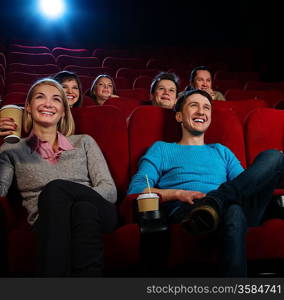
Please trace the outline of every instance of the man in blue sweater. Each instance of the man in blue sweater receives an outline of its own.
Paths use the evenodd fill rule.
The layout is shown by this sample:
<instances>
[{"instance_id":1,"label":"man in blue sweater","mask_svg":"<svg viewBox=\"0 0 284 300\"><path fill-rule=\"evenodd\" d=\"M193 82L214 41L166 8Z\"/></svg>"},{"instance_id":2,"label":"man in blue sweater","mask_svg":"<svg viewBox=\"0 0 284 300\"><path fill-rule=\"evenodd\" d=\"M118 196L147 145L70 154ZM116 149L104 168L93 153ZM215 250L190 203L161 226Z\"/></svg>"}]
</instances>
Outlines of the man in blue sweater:
<instances>
[{"instance_id":1,"label":"man in blue sweater","mask_svg":"<svg viewBox=\"0 0 284 300\"><path fill-rule=\"evenodd\" d=\"M248 169L244 170L237 158L228 148L220 144L204 144L204 135L211 122L211 97L207 92L200 90L192 90L183 94L178 100L175 107L177 122L181 123L182 137L178 143L155 142L140 160L138 172L132 178L128 192L129 194L147 192L145 176L147 174L152 191L160 194L162 198L162 206L166 211L170 222L181 222L185 228L194 233L203 233L212 231L216 229L222 231L221 266L223 276L231 276L242 277L247 275L245 248L245 237L248 226L258 226L269 202L272 197L272 193L284 171L284 157L281 152L274 150L269 150L262 152Z\"/></svg>"}]
</instances>

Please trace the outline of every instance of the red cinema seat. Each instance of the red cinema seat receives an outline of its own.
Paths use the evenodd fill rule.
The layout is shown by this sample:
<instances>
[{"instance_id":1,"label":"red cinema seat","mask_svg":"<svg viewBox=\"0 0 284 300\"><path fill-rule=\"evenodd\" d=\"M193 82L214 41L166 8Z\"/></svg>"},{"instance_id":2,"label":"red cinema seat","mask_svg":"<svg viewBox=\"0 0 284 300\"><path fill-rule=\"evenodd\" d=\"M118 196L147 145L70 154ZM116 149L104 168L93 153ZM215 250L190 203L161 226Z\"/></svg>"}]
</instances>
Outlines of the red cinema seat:
<instances>
[{"instance_id":1,"label":"red cinema seat","mask_svg":"<svg viewBox=\"0 0 284 300\"><path fill-rule=\"evenodd\" d=\"M84 94L87 90L89 90L91 86L94 79L94 77L90 76L83 75L79 75L79 79L80 79L82 86L82 90Z\"/></svg>"},{"instance_id":2,"label":"red cinema seat","mask_svg":"<svg viewBox=\"0 0 284 300\"><path fill-rule=\"evenodd\" d=\"M119 110L112 106L105 106L91 106L79 108L73 108L72 112L75 121L77 133L83 133L91 135L98 143L106 159L112 175L116 184L120 197L125 195L129 179L128 164L129 166L128 145L128 138L126 121Z\"/></svg>"},{"instance_id":3,"label":"red cinema seat","mask_svg":"<svg viewBox=\"0 0 284 300\"><path fill-rule=\"evenodd\" d=\"M133 85L134 90L136 88L150 89L151 84L153 80L153 77L145 75L143 75L138 77L134 80Z\"/></svg>"},{"instance_id":4,"label":"red cinema seat","mask_svg":"<svg viewBox=\"0 0 284 300\"><path fill-rule=\"evenodd\" d=\"M50 64L56 64L54 56L50 53L33 53L15 52L10 52L7 54L7 58L8 64L15 63L19 63L35 65Z\"/></svg>"},{"instance_id":5,"label":"red cinema seat","mask_svg":"<svg viewBox=\"0 0 284 300\"><path fill-rule=\"evenodd\" d=\"M88 134L94 137L104 154L118 190L119 201L124 196L128 185L129 176L128 169L129 171L128 139L126 123L119 110L111 106L96 106L85 108L75 108L72 110L77 128L77 132ZM7 268L5 276L14 277L33 276L35 261L35 237L26 221L26 217L27 213L21 204L21 200L14 195L15 190L11 189L7 198L0 197L0 207L4 215L4 230L6 234L5 244L0 245L5 254L5 260L7 264ZM137 224L120 225L114 233L104 235L104 246L105 274L109 276L111 275L128 276L133 272L137 272L140 260L140 232Z\"/></svg>"},{"instance_id":6,"label":"red cinema seat","mask_svg":"<svg viewBox=\"0 0 284 300\"><path fill-rule=\"evenodd\" d=\"M7 74L6 81L7 85L10 84L15 83L30 84L30 85L34 83L37 80L46 77L50 77L51 74L37 74L18 72L10 72L8 73Z\"/></svg>"},{"instance_id":7,"label":"red cinema seat","mask_svg":"<svg viewBox=\"0 0 284 300\"><path fill-rule=\"evenodd\" d=\"M6 71L3 65L1 63L0 66L0 77L1 75L4 79L5 77L5 75Z\"/></svg>"},{"instance_id":8,"label":"red cinema seat","mask_svg":"<svg viewBox=\"0 0 284 300\"><path fill-rule=\"evenodd\" d=\"M0 96L3 94L4 90L4 80L1 74L0 77Z\"/></svg>"},{"instance_id":9,"label":"red cinema seat","mask_svg":"<svg viewBox=\"0 0 284 300\"><path fill-rule=\"evenodd\" d=\"M154 58L150 58L146 63L146 68L151 69L157 69L161 71L165 71L169 69L170 65L169 64L169 60L167 59Z\"/></svg>"},{"instance_id":10,"label":"red cinema seat","mask_svg":"<svg viewBox=\"0 0 284 300\"><path fill-rule=\"evenodd\" d=\"M75 65L83 67L99 67L100 65L99 60L95 57L83 57L67 55L60 55L56 57L56 62L59 67L63 69L65 67L69 65Z\"/></svg>"},{"instance_id":11,"label":"red cinema seat","mask_svg":"<svg viewBox=\"0 0 284 300\"><path fill-rule=\"evenodd\" d=\"M141 100L134 98L118 97L120 98L111 98L105 102L104 106L110 105L114 106L121 111L122 114L126 121L128 122L128 120L130 116L136 108L140 106L145 104L146 103L142 100Z\"/></svg>"},{"instance_id":12,"label":"red cinema seat","mask_svg":"<svg viewBox=\"0 0 284 300\"><path fill-rule=\"evenodd\" d=\"M31 86L30 84L16 83L7 83L6 87L5 88L6 94L5 92L6 96L8 93L15 92L20 92L24 93L28 94L27 93L29 90Z\"/></svg>"},{"instance_id":13,"label":"red cinema seat","mask_svg":"<svg viewBox=\"0 0 284 300\"><path fill-rule=\"evenodd\" d=\"M0 52L0 64L3 65L3 66L5 69L7 65L6 58L6 57L4 53Z\"/></svg>"},{"instance_id":14,"label":"red cinema seat","mask_svg":"<svg viewBox=\"0 0 284 300\"><path fill-rule=\"evenodd\" d=\"M129 57L129 51L125 49L120 49L102 48L97 48L93 51L92 55L96 57L102 62L104 58L109 57Z\"/></svg>"},{"instance_id":15,"label":"red cinema seat","mask_svg":"<svg viewBox=\"0 0 284 300\"><path fill-rule=\"evenodd\" d=\"M277 110L269 108L260 108L251 113L247 120L246 125L246 147L247 159L249 166L258 154L263 151L269 149L284 150L284 110Z\"/></svg>"},{"instance_id":16,"label":"red cinema seat","mask_svg":"<svg viewBox=\"0 0 284 300\"><path fill-rule=\"evenodd\" d=\"M101 74L106 74L112 77L114 76L114 70L110 68L94 67L85 67L74 65L69 65L65 67L64 66L64 70L70 71L75 73L78 75L92 76L94 78Z\"/></svg>"},{"instance_id":17,"label":"red cinema seat","mask_svg":"<svg viewBox=\"0 0 284 300\"><path fill-rule=\"evenodd\" d=\"M117 89L130 89L132 87L131 83L129 79L124 77L117 77L119 78L114 78L114 81Z\"/></svg>"},{"instance_id":18,"label":"red cinema seat","mask_svg":"<svg viewBox=\"0 0 284 300\"><path fill-rule=\"evenodd\" d=\"M12 44L10 45L9 46L9 52L15 52L32 53L32 54L39 53L50 53L50 49L48 47L44 46L32 46L17 44Z\"/></svg>"},{"instance_id":19,"label":"red cinema seat","mask_svg":"<svg viewBox=\"0 0 284 300\"><path fill-rule=\"evenodd\" d=\"M214 80L236 80L243 84L244 84L248 81L257 81L260 79L260 75L259 72L254 72L242 71L244 72L238 71L231 71L223 70L219 70L215 72L214 76Z\"/></svg>"},{"instance_id":20,"label":"red cinema seat","mask_svg":"<svg viewBox=\"0 0 284 300\"><path fill-rule=\"evenodd\" d=\"M154 142L160 140L170 142L175 142L179 141L181 134L180 124L176 122L175 115L173 111L154 106L140 106L130 116L128 125L129 137L130 171L130 175L133 176L137 169L139 159ZM214 109L212 116L212 123L205 136L205 143L220 143L230 148L241 162L244 167L246 166L245 146L244 144L243 127L240 121L234 112L230 109L226 108ZM121 214L125 222L133 222L133 198L130 194L122 203L121 208Z\"/></svg>"},{"instance_id":21,"label":"red cinema seat","mask_svg":"<svg viewBox=\"0 0 284 300\"><path fill-rule=\"evenodd\" d=\"M246 100L225 101L213 101L213 109L218 108L231 108L236 114L239 118L242 124L244 125L249 114L256 109L262 107L268 107L268 105L264 100L258 99L248 99Z\"/></svg>"},{"instance_id":22,"label":"red cinema seat","mask_svg":"<svg viewBox=\"0 0 284 300\"><path fill-rule=\"evenodd\" d=\"M23 92L8 92L3 98L3 105L11 104L15 104L19 105L24 106L27 95L27 93Z\"/></svg>"},{"instance_id":23,"label":"red cinema seat","mask_svg":"<svg viewBox=\"0 0 284 300\"><path fill-rule=\"evenodd\" d=\"M284 92L284 82L271 82L253 81L249 81L245 84L244 89L247 90L279 90Z\"/></svg>"},{"instance_id":24,"label":"red cinema seat","mask_svg":"<svg viewBox=\"0 0 284 300\"><path fill-rule=\"evenodd\" d=\"M1 229L5 231L6 236L4 244L0 245L1 249L4 253L5 266L1 274L6 277L33 277L35 272L36 250L36 241L34 233L30 228L26 221L26 212L21 205L21 199L9 196L4 198L0 196L0 208L4 215L4 228ZM104 245L104 276L123 276L128 277L139 272L140 256L140 232L137 224L129 224L120 226L112 233L103 235Z\"/></svg>"},{"instance_id":25,"label":"red cinema seat","mask_svg":"<svg viewBox=\"0 0 284 300\"><path fill-rule=\"evenodd\" d=\"M117 70L115 77L123 77L128 78L132 83L134 80L134 79L140 76L149 76L153 78L159 73L159 70L155 69L137 69L125 68L121 68ZM148 86L147 88L149 88Z\"/></svg>"},{"instance_id":26,"label":"red cinema seat","mask_svg":"<svg viewBox=\"0 0 284 300\"><path fill-rule=\"evenodd\" d=\"M67 55L83 57L87 57L91 55L90 51L87 49L75 49L60 47L54 47L51 52L54 57L58 57L60 55Z\"/></svg>"},{"instance_id":27,"label":"red cinema seat","mask_svg":"<svg viewBox=\"0 0 284 300\"><path fill-rule=\"evenodd\" d=\"M60 71L59 67L55 64L54 64L34 65L18 63L13 63L8 65L8 72L19 72L37 74L54 74Z\"/></svg>"},{"instance_id":28,"label":"red cinema seat","mask_svg":"<svg viewBox=\"0 0 284 300\"><path fill-rule=\"evenodd\" d=\"M141 69L145 68L145 65L143 60L135 58L131 58L113 57L106 57L102 62L102 67L108 67L113 69L116 71L120 68L126 68Z\"/></svg>"},{"instance_id":29,"label":"red cinema seat","mask_svg":"<svg viewBox=\"0 0 284 300\"><path fill-rule=\"evenodd\" d=\"M233 100L254 99L261 99L265 101L270 107L273 107L278 101L283 100L284 100L284 93L279 90L251 90L233 89L229 89L225 94L226 99L229 100Z\"/></svg>"},{"instance_id":30,"label":"red cinema seat","mask_svg":"<svg viewBox=\"0 0 284 300\"><path fill-rule=\"evenodd\" d=\"M118 95L122 97L131 98L133 98L145 101L147 102L150 98L150 94L149 89L139 88L133 88L129 89L118 89Z\"/></svg>"},{"instance_id":31,"label":"red cinema seat","mask_svg":"<svg viewBox=\"0 0 284 300\"><path fill-rule=\"evenodd\" d=\"M213 85L215 90L222 92L223 94L229 89L241 89L243 86L239 81L234 79L229 80L225 80L217 79L213 81Z\"/></svg>"}]
</instances>

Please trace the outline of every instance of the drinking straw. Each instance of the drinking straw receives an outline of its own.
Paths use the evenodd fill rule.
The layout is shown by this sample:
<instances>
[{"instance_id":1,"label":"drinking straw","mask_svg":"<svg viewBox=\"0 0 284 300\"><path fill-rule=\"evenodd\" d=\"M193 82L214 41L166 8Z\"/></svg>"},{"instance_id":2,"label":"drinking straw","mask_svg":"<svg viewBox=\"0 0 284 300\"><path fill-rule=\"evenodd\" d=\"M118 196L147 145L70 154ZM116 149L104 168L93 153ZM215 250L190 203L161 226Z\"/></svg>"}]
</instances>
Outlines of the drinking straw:
<instances>
[{"instance_id":1,"label":"drinking straw","mask_svg":"<svg viewBox=\"0 0 284 300\"><path fill-rule=\"evenodd\" d=\"M146 179L149 192L150 194L151 192L151 191L148 178L147 174L145 175Z\"/></svg>"}]
</instances>

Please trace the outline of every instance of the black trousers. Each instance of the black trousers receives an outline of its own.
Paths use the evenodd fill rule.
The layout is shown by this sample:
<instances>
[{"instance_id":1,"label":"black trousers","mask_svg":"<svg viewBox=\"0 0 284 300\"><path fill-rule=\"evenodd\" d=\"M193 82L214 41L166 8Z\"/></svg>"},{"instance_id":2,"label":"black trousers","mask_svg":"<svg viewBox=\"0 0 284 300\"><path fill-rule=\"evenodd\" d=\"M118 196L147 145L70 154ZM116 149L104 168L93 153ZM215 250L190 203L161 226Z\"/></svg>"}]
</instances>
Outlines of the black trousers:
<instances>
[{"instance_id":1,"label":"black trousers","mask_svg":"<svg viewBox=\"0 0 284 300\"><path fill-rule=\"evenodd\" d=\"M81 184L63 180L55 180L48 183L40 195L38 201L39 217L33 227L36 233L38 242L37 253L38 276L55 277L76 276L81 277L102 276L103 264L103 247L102 234L111 232L117 227L117 213L115 205L107 201L95 191L88 187Z\"/></svg>"}]
</instances>

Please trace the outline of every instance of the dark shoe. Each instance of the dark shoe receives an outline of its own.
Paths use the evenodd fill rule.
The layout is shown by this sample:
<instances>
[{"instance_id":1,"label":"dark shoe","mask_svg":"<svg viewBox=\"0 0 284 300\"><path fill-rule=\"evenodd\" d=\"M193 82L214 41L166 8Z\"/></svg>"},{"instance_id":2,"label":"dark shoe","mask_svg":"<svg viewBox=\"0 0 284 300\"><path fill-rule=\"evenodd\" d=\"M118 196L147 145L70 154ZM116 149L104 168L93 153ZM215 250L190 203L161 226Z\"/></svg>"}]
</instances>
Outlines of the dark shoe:
<instances>
[{"instance_id":1,"label":"dark shoe","mask_svg":"<svg viewBox=\"0 0 284 300\"><path fill-rule=\"evenodd\" d=\"M162 216L161 211L157 210L158 211L150 211L139 213L138 225L139 223L141 233L152 233L165 231L169 228L164 217Z\"/></svg>"},{"instance_id":2,"label":"dark shoe","mask_svg":"<svg viewBox=\"0 0 284 300\"><path fill-rule=\"evenodd\" d=\"M203 204L200 204L193 208L189 213L181 222L182 227L187 231L195 235L208 233L215 230L217 228L219 221L219 215L217 211L213 206L208 203L210 201L204 201Z\"/></svg>"}]
</instances>

